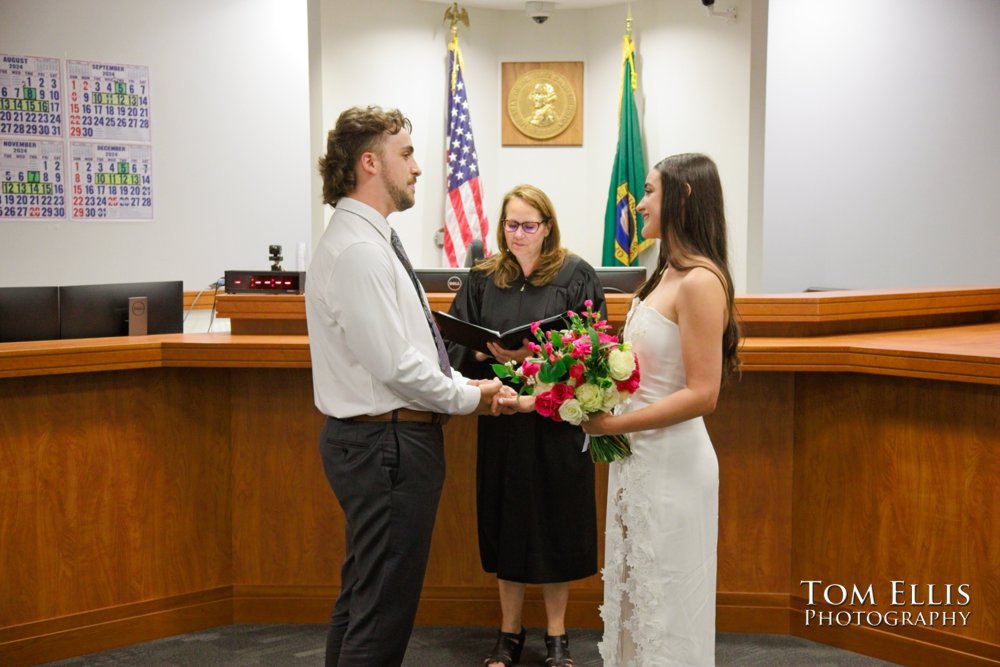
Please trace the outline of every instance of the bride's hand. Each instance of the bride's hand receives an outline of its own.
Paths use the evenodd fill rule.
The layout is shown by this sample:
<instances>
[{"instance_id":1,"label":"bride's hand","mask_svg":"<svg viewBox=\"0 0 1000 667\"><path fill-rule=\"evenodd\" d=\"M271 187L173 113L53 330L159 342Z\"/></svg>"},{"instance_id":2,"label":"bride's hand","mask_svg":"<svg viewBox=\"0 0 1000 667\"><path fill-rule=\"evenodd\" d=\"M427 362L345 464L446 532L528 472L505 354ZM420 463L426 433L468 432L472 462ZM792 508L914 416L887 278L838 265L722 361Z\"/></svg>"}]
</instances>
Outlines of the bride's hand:
<instances>
[{"instance_id":1,"label":"bride's hand","mask_svg":"<svg viewBox=\"0 0 1000 667\"><path fill-rule=\"evenodd\" d=\"M581 427L588 435L609 435L617 433L613 426L614 416L604 412L597 412L589 415L587 420L581 423Z\"/></svg>"},{"instance_id":2,"label":"bride's hand","mask_svg":"<svg viewBox=\"0 0 1000 667\"><path fill-rule=\"evenodd\" d=\"M527 413L534 411L535 403L535 397L530 395L526 396L521 396L517 395L513 397L502 397L498 399L498 403L501 409L501 414Z\"/></svg>"}]
</instances>

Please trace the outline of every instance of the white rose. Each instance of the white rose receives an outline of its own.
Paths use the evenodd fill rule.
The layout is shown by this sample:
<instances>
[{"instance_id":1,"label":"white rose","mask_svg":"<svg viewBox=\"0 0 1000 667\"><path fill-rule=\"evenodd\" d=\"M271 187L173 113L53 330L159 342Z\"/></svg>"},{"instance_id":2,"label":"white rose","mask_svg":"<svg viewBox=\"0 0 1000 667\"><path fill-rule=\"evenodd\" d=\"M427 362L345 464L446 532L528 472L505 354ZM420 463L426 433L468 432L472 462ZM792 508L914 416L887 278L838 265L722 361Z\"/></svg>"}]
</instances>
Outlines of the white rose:
<instances>
[{"instance_id":1,"label":"white rose","mask_svg":"<svg viewBox=\"0 0 1000 667\"><path fill-rule=\"evenodd\" d=\"M610 352L608 357L609 371L612 378L621 381L626 380L633 374L636 365L634 355L629 351L618 348Z\"/></svg>"},{"instance_id":2,"label":"white rose","mask_svg":"<svg viewBox=\"0 0 1000 667\"><path fill-rule=\"evenodd\" d=\"M560 407L558 411L563 421L574 425L578 425L587 418L586 413L580 403L575 399L567 399Z\"/></svg>"},{"instance_id":3,"label":"white rose","mask_svg":"<svg viewBox=\"0 0 1000 667\"><path fill-rule=\"evenodd\" d=\"M589 383L584 383L577 387L574 392L575 397L579 402L584 410L589 413L597 411L601 409L603 401L603 397L601 389L596 385Z\"/></svg>"},{"instance_id":4,"label":"white rose","mask_svg":"<svg viewBox=\"0 0 1000 667\"><path fill-rule=\"evenodd\" d=\"M621 393L613 385L604 389L601 410L608 411L617 405L622 401Z\"/></svg>"}]
</instances>

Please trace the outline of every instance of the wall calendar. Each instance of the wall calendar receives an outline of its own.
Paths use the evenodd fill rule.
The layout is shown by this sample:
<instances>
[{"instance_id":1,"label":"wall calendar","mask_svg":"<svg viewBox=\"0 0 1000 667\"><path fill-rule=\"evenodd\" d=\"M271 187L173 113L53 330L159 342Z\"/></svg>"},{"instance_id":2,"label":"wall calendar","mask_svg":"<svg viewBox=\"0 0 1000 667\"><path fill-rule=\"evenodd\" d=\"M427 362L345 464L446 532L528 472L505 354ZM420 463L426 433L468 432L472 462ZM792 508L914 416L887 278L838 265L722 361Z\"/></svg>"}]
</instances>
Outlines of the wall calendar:
<instances>
[{"instance_id":1,"label":"wall calendar","mask_svg":"<svg viewBox=\"0 0 1000 667\"><path fill-rule=\"evenodd\" d=\"M153 216L153 195L149 68L141 66L15 55L0 55L0 220L150 220Z\"/></svg>"}]
</instances>

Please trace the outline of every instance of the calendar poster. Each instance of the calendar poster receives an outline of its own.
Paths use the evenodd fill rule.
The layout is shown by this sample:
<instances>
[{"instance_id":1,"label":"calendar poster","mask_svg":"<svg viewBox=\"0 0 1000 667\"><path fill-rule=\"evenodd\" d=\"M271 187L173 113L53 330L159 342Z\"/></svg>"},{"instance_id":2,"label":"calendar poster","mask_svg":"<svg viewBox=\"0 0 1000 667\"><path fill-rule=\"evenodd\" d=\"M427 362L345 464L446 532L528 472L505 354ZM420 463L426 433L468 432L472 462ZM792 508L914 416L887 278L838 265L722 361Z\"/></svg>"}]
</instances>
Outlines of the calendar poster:
<instances>
[{"instance_id":1,"label":"calendar poster","mask_svg":"<svg viewBox=\"0 0 1000 667\"><path fill-rule=\"evenodd\" d=\"M8 55L0 55L0 136L22 136L48 138L62 138L62 97L59 59Z\"/></svg>"},{"instance_id":2,"label":"calendar poster","mask_svg":"<svg viewBox=\"0 0 1000 667\"><path fill-rule=\"evenodd\" d=\"M71 220L92 220L153 219L152 195L152 166L151 149L149 145L117 143L71 141L70 146L70 175L72 183Z\"/></svg>"},{"instance_id":3,"label":"calendar poster","mask_svg":"<svg viewBox=\"0 0 1000 667\"><path fill-rule=\"evenodd\" d=\"M0 210L0 220L54 218L64 218L67 214L63 165L64 161L62 141L51 141L3 138L0 142Z\"/></svg>"},{"instance_id":4,"label":"calendar poster","mask_svg":"<svg viewBox=\"0 0 1000 667\"><path fill-rule=\"evenodd\" d=\"M66 65L67 71L66 93L69 99L68 116L68 135L71 140L80 139L150 142L149 72L146 66L99 63L68 60Z\"/></svg>"}]
</instances>

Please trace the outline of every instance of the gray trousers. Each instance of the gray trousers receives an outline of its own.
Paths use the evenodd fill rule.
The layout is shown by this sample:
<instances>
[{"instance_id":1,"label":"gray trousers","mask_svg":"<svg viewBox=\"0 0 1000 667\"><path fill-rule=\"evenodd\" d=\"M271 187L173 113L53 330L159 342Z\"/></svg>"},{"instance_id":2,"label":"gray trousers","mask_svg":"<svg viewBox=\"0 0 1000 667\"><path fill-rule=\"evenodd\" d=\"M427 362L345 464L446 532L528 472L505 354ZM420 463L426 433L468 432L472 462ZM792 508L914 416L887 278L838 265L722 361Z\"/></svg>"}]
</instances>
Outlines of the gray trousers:
<instances>
[{"instance_id":1,"label":"gray trousers","mask_svg":"<svg viewBox=\"0 0 1000 667\"><path fill-rule=\"evenodd\" d=\"M327 642L326 667L389 667L401 665L413 626L429 553L432 533L445 472L442 429L438 424L409 422L357 422L327 418L319 443L326 476L343 510L346 524L345 558L341 573L341 591L334 605Z\"/></svg>"}]
</instances>

